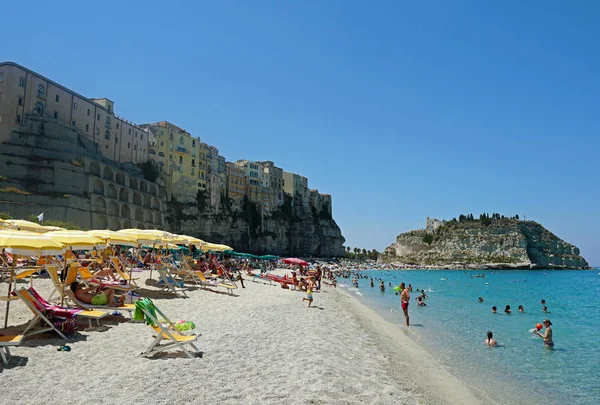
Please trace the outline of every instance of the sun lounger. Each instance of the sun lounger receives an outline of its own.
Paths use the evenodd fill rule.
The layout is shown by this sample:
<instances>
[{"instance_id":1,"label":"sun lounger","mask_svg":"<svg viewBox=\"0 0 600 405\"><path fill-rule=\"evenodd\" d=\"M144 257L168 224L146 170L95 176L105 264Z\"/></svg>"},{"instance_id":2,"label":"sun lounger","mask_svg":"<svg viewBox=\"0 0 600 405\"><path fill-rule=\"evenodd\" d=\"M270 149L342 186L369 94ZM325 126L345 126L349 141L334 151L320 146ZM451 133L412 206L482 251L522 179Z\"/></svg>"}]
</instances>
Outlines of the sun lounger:
<instances>
[{"instance_id":1,"label":"sun lounger","mask_svg":"<svg viewBox=\"0 0 600 405\"><path fill-rule=\"evenodd\" d=\"M68 308L50 304L31 287L27 289L22 288L14 293L23 301L32 312L34 316L23 332L23 336L27 336L50 331L56 331L63 339L67 339L66 335L57 328L50 318L55 317L70 319L77 317L88 319L90 328L92 325L92 319L95 319L99 325L99 320L108 314L101 311L84 310L77 308ZM38 324L39 322L42 327L28 334L28 331Z\"/></svg>"},{"instance_id":2,"label":"sun lounger","mask_svg":"<svg viewBox=\"0 0 600 405\"><path fill-rule=\"evenodd\" d=\"M204 275L202 272L196 272L197 275L201 282L202 286L207 287L205 286L218 287L225 288L229 293L233 294L233 290L238 288L233 284L227 284L217 280L208 280Z\"/></svg>"},{"instance_id":3,"label":"sun lounger","mask_svg":"<svg viewBox=\"0 0 600 405\"><path fill-rule=\"evenodd\" d=\"M78 266L77 271L83 280L87 283L105 288L109 288L117 290L126 291L132 291L136 289L136 287L129 284L123 284L117 281L105 280L96 279L93 275L89 268Z\"/></svg>"},{"instance_id":4,"label":"sun lounger","mask_svg":"<svg viewBox=\"0 0 600 405\"><path fill-rule=\"evenodd\" d=\"M158 352L176 348L181 349L190 359L195 357L185 345L189 345L196 353L200 352L194 343L198 340L199 334L189 335L182 334L166 316L163 312L159 310L149 298L145 298L136 302L136 313L133 319L140 320L145 319L148 326L152 328L156 334L154 340L150 346L143 352L139 355L146 356L151 356ZM163 318L158 321L158 315ZM168 341L168 343L160 344L164 341Z\"/></svg>"},{"instance_id":5,"label":"sun lounger","mask_svg":"<svg viewBox=\"0 0 600 405\"><path fill-rule=\"evenodd\" d=\"M126 273L126 269L121 262L118 257L112 257L111 259L111 263L113 267L117 273L120 278L126 281L131 284L138 285L135 281L139 279L140 278L134 278L130 276L130 275Z\"/></svg>"},{"instance_id":6,"label":"sun lounger","mask_svg":"<svg viewBox=\"0 0 600 405\"><path fill-rule=\"evenodd\" d=\"M169 268L157 268L156 270L159 275L159 281L155 285L160 288L167 289L177 295L181 292L186 298L188 296L182 288L184 282L177 281L168 269Z\"/></svg>"},{"instance_id":7,"label":"sun lounger","mask_svg":"<svg viewBox=\"0 0 600 405\"><path fill-rule=\"evenodd\" d=\"M66 278L65 283L61 283L59 279L57 269L54 267L48 267L48 272L56 290L61 297L65 296L76 305L81 308L91 310L100 309L98 310L115 311L127 311L130 316L135 308L134 304L124 304L124 306L112 306L104 305L96 306L84 303L78 300L68 286L69 286L72 281L75 281L76 276L76 272L70 271Z\"/></svg>"},{"instance_id":8,"label":"sun lounger","mask_svg":"<svg viewBox=\"0 0 600 405\"><path fill-rule=\"evenodd\" d=\"M24 336L22 335L0 335L0 356L2 360L5 365L10 361L11 356L9 348L11 346L15 346L19 345Z\"/></svg>"}]
</instances>

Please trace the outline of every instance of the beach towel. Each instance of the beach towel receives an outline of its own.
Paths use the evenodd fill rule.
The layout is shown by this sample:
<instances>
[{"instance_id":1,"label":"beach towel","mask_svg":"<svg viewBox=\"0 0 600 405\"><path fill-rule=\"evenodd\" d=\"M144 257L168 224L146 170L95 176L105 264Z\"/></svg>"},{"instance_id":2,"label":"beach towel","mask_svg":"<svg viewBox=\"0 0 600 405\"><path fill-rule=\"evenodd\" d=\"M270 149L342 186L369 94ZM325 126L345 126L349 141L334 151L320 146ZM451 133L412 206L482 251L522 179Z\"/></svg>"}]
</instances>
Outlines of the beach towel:
<instances>
[{"instance_id":1,"label":"beach towel","mask_svg":"<svg viewBox=\"0 0 600 405\"><path fill-rule=\"evenodd\" d=\"M143 320L149 325L153 326L157 326L150 317L146 316L143 309L147 310L156 320L156 314L155 307L151 299L147 298L142 299L135 302L135 308L133 316L134 320L142 321Z\"/></svg>"}]
</instances>

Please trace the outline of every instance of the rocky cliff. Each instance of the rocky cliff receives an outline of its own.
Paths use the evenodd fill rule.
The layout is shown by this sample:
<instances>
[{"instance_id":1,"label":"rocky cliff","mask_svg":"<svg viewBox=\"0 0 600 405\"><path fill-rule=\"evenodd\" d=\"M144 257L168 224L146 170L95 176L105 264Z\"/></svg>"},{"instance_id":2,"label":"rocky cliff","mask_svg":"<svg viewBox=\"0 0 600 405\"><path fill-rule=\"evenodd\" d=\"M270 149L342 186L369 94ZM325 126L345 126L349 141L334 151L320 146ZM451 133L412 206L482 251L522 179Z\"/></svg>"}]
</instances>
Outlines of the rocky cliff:
<instances>
[{"instance_id":1,"label":"rocky cliff","mask_svg":"<svg viewBox=\"0 0 600 405\"><path fill-rule=\"evenodd\" d=\"M486 221L475 220L456 222L452 221L432 231L418 230L403 233L396 238L396 242L388 247L381 259L382 261L397 262L441 268L514 269L542 268L547 269L578 269L587 268L588 264L577 247L562 240L534 221L524 221L503 218Z\"/></svg>"},{"instance_id":2,"label":"rocky cliff","mask_svg":"<svg viewBox=\"0 0 600 405\"><path fill-rule=\"evenodd\" d=\"M257 205L245 200L235 204L232 200L224 198L217 208L206 203L200 192L197 199L184 201L174 199L168 204L167 221L171 231L192 236L215 243L223 243L231 246L239 251L260 254L272 254L284 256L321 257L338 257L346 255L343 246L345 241L340 229L329 213L317 211L301 204L295 204L290 196L286 196L285 204L269 215L262 214Z\"/></svg>"}]
</instances>

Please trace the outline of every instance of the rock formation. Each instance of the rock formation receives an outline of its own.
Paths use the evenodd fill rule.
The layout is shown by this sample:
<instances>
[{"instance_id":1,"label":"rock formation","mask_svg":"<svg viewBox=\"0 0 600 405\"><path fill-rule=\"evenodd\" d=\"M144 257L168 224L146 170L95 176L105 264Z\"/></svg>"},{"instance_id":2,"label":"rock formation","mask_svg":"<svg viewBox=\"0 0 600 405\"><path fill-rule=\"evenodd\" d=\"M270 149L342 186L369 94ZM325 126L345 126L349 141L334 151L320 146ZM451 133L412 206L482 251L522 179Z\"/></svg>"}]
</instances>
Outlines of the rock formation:
<instances>
[{"instance_id":1,"label":"rock formation","mask_svg":"<svg viewBox=\"0 0 600 405\"><path fill-rule=\"evenodd\" d=\"M290 196L286 196L286 203L270 215L262 215L256 206L247 200L236 206L226 199L217 207L213 207L203 202L200 192L197 201L184 201L172 200L168 207L167 221L172 232L194 236L201 239L233 246L239 251L260 254L270 254L309 257L338 257L346 255L343 246L345 241L340 229L331 216L325 212L317 212L314 208L309 209L299 204L295 204Z\"/></svg>"},{"instance_id":2,"label":"rock formation","mask_svg":"<svg viewBox=\"0 0 600 405\"><path fill-rule=\"evenodd\" d=\"M577 247L562 240L536 222L504 218L485 221L473 220L457 222L451 221L431 231L423 230L415 230L401 234L396 238L396 242L387 248L381 258L382 261L421 265L434 268L479 269L581 269L588 268L588 264Z\"/></svg>"}]
</instances>

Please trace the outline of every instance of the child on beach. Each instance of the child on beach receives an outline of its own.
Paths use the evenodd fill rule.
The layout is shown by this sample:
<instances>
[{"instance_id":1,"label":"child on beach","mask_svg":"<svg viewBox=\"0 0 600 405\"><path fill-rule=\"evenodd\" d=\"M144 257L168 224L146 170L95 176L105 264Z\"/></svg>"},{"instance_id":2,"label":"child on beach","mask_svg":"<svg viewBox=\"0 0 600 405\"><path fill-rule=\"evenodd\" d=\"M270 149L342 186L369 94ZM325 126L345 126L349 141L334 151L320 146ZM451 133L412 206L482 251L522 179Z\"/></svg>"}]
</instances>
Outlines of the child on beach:
<instances>
[{"instance_id":1,"label":"child on beach","mask_svg":"<svg viewBox=\"0 0 600 405\"><path fill-rule=\"evenodd\" d=\"M314 286L313 277L310 277L309 280L307 288L307 296L302 299L302 302L307 301L308 301L308 308L310 308L313 301L312 291Z\"/></svg>"}]
</instances>

